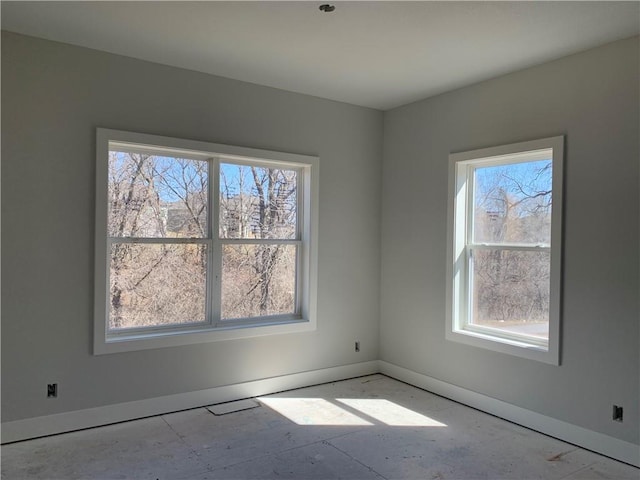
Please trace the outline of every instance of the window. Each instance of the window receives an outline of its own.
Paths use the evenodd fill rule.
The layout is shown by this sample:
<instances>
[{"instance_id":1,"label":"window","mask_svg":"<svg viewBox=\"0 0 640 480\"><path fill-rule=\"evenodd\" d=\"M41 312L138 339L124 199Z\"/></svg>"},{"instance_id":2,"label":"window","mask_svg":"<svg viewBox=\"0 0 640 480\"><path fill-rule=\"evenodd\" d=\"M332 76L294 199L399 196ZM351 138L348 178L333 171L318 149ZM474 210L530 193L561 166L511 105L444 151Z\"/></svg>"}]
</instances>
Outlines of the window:
<instances>
[{"instance_id":1,"label":"window","mask_svg":"<svg viewBox=\"0 0 640 480\"><path fill-rule=\"evenodd\" d=\"M450 155L450 193L447 317L447 339L455 341L559 365L561 236L563 136Z\"/></svg>"},{"instance_id":2,"label":"window","mask_svg":"<svg viewBox=\"0 0 640 480\"><path fill-rule=\"evenodd\" d=\"M315 329L315 292L318 158L102 129L97 130L96 235L96 293L94 350L97 354Z\"/></svg>"}]
</instances>

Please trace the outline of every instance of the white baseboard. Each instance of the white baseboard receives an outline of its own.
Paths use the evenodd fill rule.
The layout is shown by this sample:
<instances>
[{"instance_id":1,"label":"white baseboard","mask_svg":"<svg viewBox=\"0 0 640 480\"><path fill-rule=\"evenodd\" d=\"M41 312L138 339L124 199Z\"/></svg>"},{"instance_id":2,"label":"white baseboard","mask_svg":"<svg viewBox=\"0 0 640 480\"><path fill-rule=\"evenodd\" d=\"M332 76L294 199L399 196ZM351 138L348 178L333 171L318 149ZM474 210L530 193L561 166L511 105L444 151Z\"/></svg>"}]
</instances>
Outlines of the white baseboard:
<instances>
[{"instance_id":1,"label":"white baseboard","mask_svg":"<svg viewBox=\"0 0 640 480\"><path fill-rule=\"evenodd\" d=\"M1 436L1 444L94 427L219 403L243 399L311 385L336 381L379 372L378 361L371 361L361 363L298 373L197 391L80 410L2 423Z\"/></svg>"},{"instance_id":2,"label":"white baseboard","mask_svg":"<svg viewBox=\"0 0 640 480\"><path fill-rule=\"evenodd\" d=\"M209 405L259 396L286 390L366 375L380 373L534 430L635 466L640 467L640 446L599 433L492 398L383 361L370 361L361 363L298 373L197 391L50 415L2 423L1 444L93 427Z\"/></svg>"},{"instance_id":3,"label":"white baseboard","mask_svg":"<svg viewBox=\"0 0 640 480\"><path fill-rule=\"evenodd\" d=\"M436 379L395 365L384 361L379 361L380 373L493 415L523 426L584 448L635 466L640 468L640 446L603 434L599 433L498 400Z\"/></svg>"}]
</instances>

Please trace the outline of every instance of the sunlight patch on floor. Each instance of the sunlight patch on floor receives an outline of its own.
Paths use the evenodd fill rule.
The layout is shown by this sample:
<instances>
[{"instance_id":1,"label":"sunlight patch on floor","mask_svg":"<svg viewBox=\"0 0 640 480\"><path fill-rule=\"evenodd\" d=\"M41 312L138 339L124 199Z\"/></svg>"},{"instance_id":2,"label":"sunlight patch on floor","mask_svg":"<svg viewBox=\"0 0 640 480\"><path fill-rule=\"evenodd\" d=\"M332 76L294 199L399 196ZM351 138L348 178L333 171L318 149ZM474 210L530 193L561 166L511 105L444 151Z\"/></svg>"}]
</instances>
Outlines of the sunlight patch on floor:
<instances>
[{"instance_id":1,"label":"sunlight patch on floor","mask_svg":"<svg viewBox=\"0 0 640 480\"><path fill-rule=\"evenodd\" d=\"M440 427L446 427L447 425L390 401L385 399L337 399L337 401L361 412L389 426L417 426Z\"/></svg>"},{"instance_id":2,"label":"sunlight patch on floor","mask_svg":"<svg viewBox=\"0 0 640 480\"><path fill-rule=\"evenodd\" d=\"M261 402L297 424L300 425L336 425L340 426L371 425L373 424L322 398L259 398Z\"/></svg>"},{"instance_id":3,"label":"sunlight patch on floor","mask_svg":"<svg viewBox=\"0 0 640 480\"><path fill-rule=\"evenodd\" d=\"M385 399L341 399L329 400L321 398L294 398L268 397L259 399L263 404L271 408L290 420L299 425L368 426L379 424L391 426L407 426L446 427L447 425ZM344 404L343 408L336 403ZM352 412L359 411L362 415Z\"/></svg>"}]
</instances>

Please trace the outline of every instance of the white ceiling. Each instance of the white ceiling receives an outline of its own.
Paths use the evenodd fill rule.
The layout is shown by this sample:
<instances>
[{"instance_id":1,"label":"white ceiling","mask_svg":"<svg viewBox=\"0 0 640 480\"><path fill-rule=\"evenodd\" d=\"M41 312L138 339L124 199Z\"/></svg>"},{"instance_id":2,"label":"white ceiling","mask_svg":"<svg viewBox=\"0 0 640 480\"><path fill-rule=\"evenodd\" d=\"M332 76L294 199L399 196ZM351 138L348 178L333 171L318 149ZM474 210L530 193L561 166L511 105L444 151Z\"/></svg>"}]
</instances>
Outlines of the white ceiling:
<instances>
[{"instance_id":1,"label":"white ceiling","mask_svg":"<svg viewBox=\"0 0 640 480\"><path fill-rule=\"evenodd\" d=\"M374 108L387 109L640 33L640 2L335 2L334 13L319 12L322 1L284 2L159 2L24 2L2 1L2 29L259 84Z\"/></svg>"}]
</instances>

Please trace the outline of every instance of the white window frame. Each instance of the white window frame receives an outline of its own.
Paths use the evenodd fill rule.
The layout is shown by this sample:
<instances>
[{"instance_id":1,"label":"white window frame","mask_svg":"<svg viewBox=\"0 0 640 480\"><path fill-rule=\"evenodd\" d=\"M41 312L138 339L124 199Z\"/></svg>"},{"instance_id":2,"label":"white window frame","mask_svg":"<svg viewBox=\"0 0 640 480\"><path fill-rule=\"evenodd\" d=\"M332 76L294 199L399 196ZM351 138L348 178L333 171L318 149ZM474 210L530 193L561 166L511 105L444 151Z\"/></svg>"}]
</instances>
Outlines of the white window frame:
<instances>
[{"instance_id":1,"label":"white window frame","mask_svg":"<svg viewBox=\"0 0 640 480\"><path fill-rule=\"evenodd\" d=\"M318 190L319 176L319 157L196 141L161 136L98 128L96 135L96 159L95 275L94 330L94 351L95 355L236 339L277 334L286 334L316 330L317 288ZM109 150L114 148L126 151L142 151L146 153L161 153L189 159L206 160L209 164L209 179L208 236L204 238L188 239L110 239L107 228L108 210L108 168ZM108 324L110 302L109 281L109 254L111 242L135 241L146 243L204 243L209 253L207 284L207 318L204 323L109 331ZM225 162L244 165L260 165L297 170L298 226L298 237L292 240L226 239L220 238L218 232L219 164ZM296 310L295 314L226 320L220 320L220 278L222 245L236 243L284 243L298 245L296 292Z\"/></svg>"},{"instance_id":2,"label":"white window frame","mask_svg":"<svg viewBox=\"0 0 640 480\"><path fill-rule=\"evenodd\" d=\"M559 136L537 140L449 154L449 187L446 316L446 339L452 341L556 365L560 364L560 339L562 224L562 212L564 137ZM502 330L470 325L468 310L471 300L470 292L471 284L470 252L474 249L491 248L496 246L485 244L473 244L470 231L473 208L472 176L475 168L539 160L552 157L552 188L553 202L551 222L551 245L499 245L500 248L513 250L550 251L550 281L549 336L548 341L541 341L524 335L510 334Z\"/></svg>"}]
</instances>

